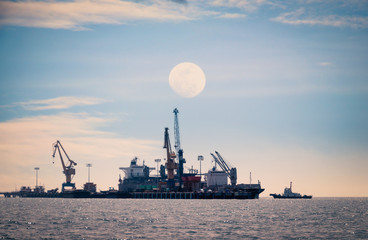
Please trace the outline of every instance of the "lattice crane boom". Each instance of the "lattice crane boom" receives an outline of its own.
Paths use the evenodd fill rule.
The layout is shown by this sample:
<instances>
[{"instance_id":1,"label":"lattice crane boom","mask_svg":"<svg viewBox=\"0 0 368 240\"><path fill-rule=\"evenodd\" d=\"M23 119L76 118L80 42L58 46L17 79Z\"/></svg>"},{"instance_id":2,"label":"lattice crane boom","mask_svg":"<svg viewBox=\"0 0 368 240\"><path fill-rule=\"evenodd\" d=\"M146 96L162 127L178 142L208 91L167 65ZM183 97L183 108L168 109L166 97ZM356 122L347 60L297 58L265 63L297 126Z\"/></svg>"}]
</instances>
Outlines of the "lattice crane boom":
<instances>
[{"instance_id":1,"label":"lattice crane boom","mask_svg":"<svg viewBox=\"0 0 368 240\"><path fill-rule=\"evenodd\" d=\"M167 172L168 174L168 178L169 180L173 180L174 178L174 170L177 169L177 164L175 161L176 156L175 152L172 151L170 141L168 130L168 128L165 128L164 143L164 148L166 149L167 161L165 165L166 165Z\"/></svg>"},{"instance_id":2,"label":"lattice crane boom","mask_svg":"<svg viewBox=\"0 0 368 240\"><path fill-rule=\"evenodd\" d=\"M176 107L173 111L174 115L174 129L175 143L175 147L177 155L178 155L179 150L181 149L180 140L179 123L178 118L178 114L179 112L177 108Z\"/></svg>"},{"instance_id":3,"label":"lattice crane boom","mask_svg":"<svg viewBox=\"0 0 368 240\"><path fill-rule=\"evenodd\" d=\"M53 149L54 148L52 157L55 158L56 152L57 151L58 151L61 162L63 169L63 173L65 174L66 178L66 183L63 184L63 188L64 190L64 186L70 186L74 187L74 185L75 184L71 183L72 177L72 175L75 175L75 171L74 166L78 165L77 164L77 163L70 159L68 155L62 145L58 139L53 145ZM69 162L69 165L65 164L62 154L62 151L67 158Z\"/></svg>"},{"instance_id":4,"label":"lattice crane boom","mask_svg":"<svg viewBox=\"0 0 368 240\"><path fill-rule=\"evenodd\" d=\"M186 162L183 156L183 149L181 148L180 137L179 125L178 114L179 112L177 108L176 107L173 111L174 115L174 130L175 142L175 146L178 162L178 169L177 173L180 184L180 186L182 182L182 178L184 174L184 163L186 163Z\"/></svg>"}]
</instances>

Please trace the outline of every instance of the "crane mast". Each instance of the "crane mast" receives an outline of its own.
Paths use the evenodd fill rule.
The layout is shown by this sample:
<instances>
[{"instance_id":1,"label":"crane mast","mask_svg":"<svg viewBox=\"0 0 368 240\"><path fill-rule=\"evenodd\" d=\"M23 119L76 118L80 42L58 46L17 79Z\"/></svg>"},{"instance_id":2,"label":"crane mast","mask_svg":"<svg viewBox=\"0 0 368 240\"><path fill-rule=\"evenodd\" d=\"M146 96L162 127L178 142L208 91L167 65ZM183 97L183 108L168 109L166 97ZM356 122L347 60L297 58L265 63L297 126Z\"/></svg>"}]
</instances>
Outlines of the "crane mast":
<instances>
[{"instance_id":1,"label":"crane mast","mask_svg":"<svg viewBox=\"0 0 368 240\"><path fill-rule=\"evenodd\" d=\"M184 163L186 163L185 159L183 157L183 150L181 149L180 140L179 122L178 118L178 114L179 112L177 108L176 107L173 111L174 115L174 127L175 145L176 153L177 155L179 164L178 169L178 178L181 186L184 169Z\"/></svg>"},{"instance_id":2,"label":"crane mast","mask_svg":"<svg viewBox=\"0 0 368 240\"><path fill-rule=\"evenodd\" d=\"M173 111L174 115L174 129L175 143L175 147L177 155L180 149L181 148L180 143L180 136L179 127L178 114L179 112L177 108L176 107Z\"/></svg>"},{"instance_id":3,"label":"crane mast","mask_svg":"<svg viewBox=\"0 0 368 240\"><path fill-rule=\"evenodd\" d=\"M217 156L211 153L211 154L215 161L227 175L230 179L232 187L233 186L235 186L237 181L237 172L236 168L231 167L222 157L216 150L215 152Z\"/></svg>"},{"instance_id":4,"label":"crane mast","mask_svg":"<svg viewBox=\"0 0 368 240\"><path fill-rule=\"evenodd\" d=\"M70 159L68 155L65 150L61 144L59 140L58 140L53 144L53 148L54 148L52 157L55 158L56 152L57 151L58 151L61 162L63 169L63 173L65 174L66 178L66 182L62 184L62 191L64 191L64 188L67 187L72 187L74 190L75 186L75 183L71 183L72 177L72 175L75 175L75 171L74 166L78 165L77 164L77 163ZM64 154L67 158L69 162L69 163L67 166L65 163L62 156L62 152L64 153Z\"/></svg>"},{"instance_id":5,"label":"crane mast","mask_svg":"<svg viewBox=\"0 0 368 240\"><path fill-rule=\"evenodd\" d=\"M168 182L169 188L173 188L174 186L174 170L178 168L178 164L175 162L176 154L171 149L170 139L169 137L168 128L165 128L164 141L164 147L162 147L166 149L167 158L167 162L165 164L167 171L168 178Z\"/></svg>"}]
</instances>

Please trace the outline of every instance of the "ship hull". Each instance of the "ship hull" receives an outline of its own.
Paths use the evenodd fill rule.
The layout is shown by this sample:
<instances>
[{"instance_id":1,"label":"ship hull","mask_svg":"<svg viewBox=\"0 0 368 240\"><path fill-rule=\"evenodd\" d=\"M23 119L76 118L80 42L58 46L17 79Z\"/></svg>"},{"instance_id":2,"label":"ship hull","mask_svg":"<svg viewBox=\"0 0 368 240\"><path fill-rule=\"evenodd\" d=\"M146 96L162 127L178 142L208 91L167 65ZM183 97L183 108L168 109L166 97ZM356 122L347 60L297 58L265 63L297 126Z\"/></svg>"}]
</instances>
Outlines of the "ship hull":
<instances>
[{"instance_id":1,"label":"ship hull","mask_svg":"<svg viewBox=\"0 0 368 240\"><path fill-rule=\"evenodd\" d=\"M263 189L251 189L250 191L228 192L158 192L154 191L142 192L122 192L116 191L110 192L108 191L100 193L93 193L86 191L82 190L78 191L71 191L60 193L48 194L50 193L38 194L19 194L19 192L13 192L4 196L9 197L37 198L115 198L146 199L258 199L260 194L265 190Z\"/></svg>"},{"instance_id":2,"label":"ship hull","mask_svg":"<svg viewBox=\"0 0 368 240\"><path fill-rule=\"evenodd\" d=\"M272 195L274 199L312 199L312 196L308 195L300 196L285 196L278 194L270 194L271 197Z\"/></svg>"}]
</instances>

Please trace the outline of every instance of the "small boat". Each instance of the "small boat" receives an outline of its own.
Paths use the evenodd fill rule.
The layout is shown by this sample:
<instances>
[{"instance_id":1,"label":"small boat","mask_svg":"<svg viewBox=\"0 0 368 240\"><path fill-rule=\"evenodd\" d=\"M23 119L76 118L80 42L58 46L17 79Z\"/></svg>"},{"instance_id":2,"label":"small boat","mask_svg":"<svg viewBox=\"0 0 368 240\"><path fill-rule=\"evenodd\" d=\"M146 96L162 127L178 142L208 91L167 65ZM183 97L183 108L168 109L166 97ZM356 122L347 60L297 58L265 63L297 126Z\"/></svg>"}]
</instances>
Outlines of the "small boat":
<instances>
[{"instance_id":1,"label":"small boat","mask_svg":"<svg viewBox=\"0 0 368 240\"><path fill-rule=\"evenodd\" d=\"M284 192L281 196L281 194L269 194L275 199L311 199L312 197L312 195L302 195L299 193L293 193L292 190L292 182L290 182L290 188L286 188L285 187Z\"/></svg>"}]
</instances>

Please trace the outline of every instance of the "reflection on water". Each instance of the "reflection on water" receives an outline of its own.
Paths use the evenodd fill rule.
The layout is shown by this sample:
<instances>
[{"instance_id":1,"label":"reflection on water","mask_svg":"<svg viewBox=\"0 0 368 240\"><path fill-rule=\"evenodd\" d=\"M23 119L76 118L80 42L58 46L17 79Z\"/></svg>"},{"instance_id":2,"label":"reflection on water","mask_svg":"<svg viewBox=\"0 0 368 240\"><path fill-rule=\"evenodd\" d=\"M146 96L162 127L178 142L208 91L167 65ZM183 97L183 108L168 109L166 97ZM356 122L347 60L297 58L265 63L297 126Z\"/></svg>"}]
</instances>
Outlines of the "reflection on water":
<instances>
[{"instance_id":1,"label":"reflection on water","mask_svg":"<svg viewBox=\"0 0 368 240\"><path fill-rule=\"evenodd\" d=\"M368 220L368 198L315 198L311 200L280 200L270 199L248 200L172 200L150 199L32 199L20 198L12 199L0 198L0 239L109 239L212 239L239 239L243 238L256 239L324 238L337 239L361 239L368 238L367 224Z\"/></svg>"}]
</instances>

